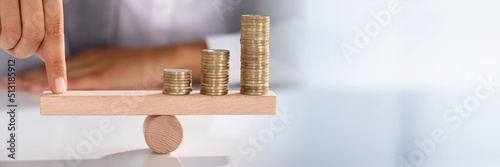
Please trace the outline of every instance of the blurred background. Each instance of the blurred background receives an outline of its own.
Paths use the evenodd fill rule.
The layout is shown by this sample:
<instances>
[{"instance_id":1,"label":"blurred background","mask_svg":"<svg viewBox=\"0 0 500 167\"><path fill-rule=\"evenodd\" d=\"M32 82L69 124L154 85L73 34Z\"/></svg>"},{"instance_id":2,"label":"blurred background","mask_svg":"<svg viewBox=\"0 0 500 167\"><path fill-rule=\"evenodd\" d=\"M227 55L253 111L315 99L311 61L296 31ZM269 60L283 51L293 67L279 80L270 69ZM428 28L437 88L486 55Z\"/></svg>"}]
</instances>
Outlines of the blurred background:
<instances>
[{"instance_id":1,"label":"blurred background","mask_svg":"<svg viewBox=\"0 0 500 167\"><path fill-rule=\"evenodd\" d=\"M95 129L103 119L111 119L117 128L105 137L102 144L95 146L89 154L81 157L78 166L94 166L98 164L129 166L165 166L164 161L173 159L185 166L418 166L500 166L500 134L496 131L500 117L500 50L500 23L496 17L500 14L500 2L483 0L473 1L390 0L314 1L289 0L285 1L215 0L198 8L215 11L215 21L210 23L216 26L215 31L203 33L186 41L205 40L208 47L223 47L231 50L232 89L238 89L239 21L241 14L262 14L271 16L271 88L278 96L278 116L179 116L185 132L184 141L174 155L157 156L148 151L142 135L142 124L144 117L133 116L115 117L43 117L39 115L39 95L25 91L20 93L19 132L19 159L14 161L7 159L5 151L0 151L0 165L19 166L29 166L35 164L65 163L70 152L85 138L81 131ZM18 62L21 70L36 68L28 63L33 62L43 65L38 58L32 57ZM98 45L125 47L129 45L116 42ZM78 4L77 0L65 1L65 7ZM8 119L2 114L0 124L6 126ZM0 134L0 139L7 139L5 128ZM6 97L1 96L1 106L6 106ZM211 46L211 39L223 41ZM7 55L0 57L1 63L6 63ZM0 74L6 75L6 68L1 68ZM183 20L183 15L175 15L174 18ZM172 40L164 43L168 45L179 41ZM7 94L3 88L1 94Z\"/></svg>"}]
</instances>

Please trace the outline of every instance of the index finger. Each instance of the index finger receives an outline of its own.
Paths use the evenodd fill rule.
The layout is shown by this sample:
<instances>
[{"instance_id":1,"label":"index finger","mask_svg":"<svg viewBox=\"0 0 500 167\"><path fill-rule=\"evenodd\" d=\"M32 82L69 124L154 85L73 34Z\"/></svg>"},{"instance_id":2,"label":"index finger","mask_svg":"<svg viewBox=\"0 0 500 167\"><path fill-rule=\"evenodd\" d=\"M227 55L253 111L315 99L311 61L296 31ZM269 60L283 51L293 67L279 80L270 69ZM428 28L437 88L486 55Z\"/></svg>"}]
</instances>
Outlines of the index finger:
<instances>
[{"instance_id":1,"label":"index finger","mask_svg":"<svg viewBox=\"0 0 500 167\"><path fill-rule=\"evenodd\" d=\"M65 58L64 35L64 26L63 11L62 0L43 0L45 24L45 36L42 44L43 48L43 54L45 59L46 67L47 77L51 91L57 94L61 93L65 93L67 88L67 82L66 65Z\"/></svg>"}]
</instances>

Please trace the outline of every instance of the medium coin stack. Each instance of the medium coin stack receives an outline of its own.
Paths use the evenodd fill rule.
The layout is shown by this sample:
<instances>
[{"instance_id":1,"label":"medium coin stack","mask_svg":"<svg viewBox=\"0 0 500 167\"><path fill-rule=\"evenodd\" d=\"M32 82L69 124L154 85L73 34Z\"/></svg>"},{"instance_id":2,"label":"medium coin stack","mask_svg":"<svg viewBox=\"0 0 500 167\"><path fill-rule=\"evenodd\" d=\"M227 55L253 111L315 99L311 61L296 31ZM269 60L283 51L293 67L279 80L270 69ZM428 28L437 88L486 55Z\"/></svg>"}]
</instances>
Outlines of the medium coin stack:
<instances>
[{"instance_id":1,"label":"medium coin stack","mask_svg":"<svg viewBox=\"0 0 500 167\"><path fill-rule=\"evenodd\" d=\"M163 73L164 77L163 94L172 95L189 95L192 90L192 72L191 70L179 69L165 69Z\"/></svg>"},{"instance_id":2,"label":"medium coin stack","mask_svg":"<svg viewBox=\"0 0 500 167\"><path fill-rule=\"evenodd\" d=\"M240 41L241 45L241 79L240 83L241 87L240 93L248 95L266 95L269 89L269 48L270 26L270 17L261 15L242 15L241 20L241 37Z\"/></svg>"},{"instance_id":3,"label":"medium coin stack","mask_svg":"<svg viewBox=\"0 0 500 167\"><path fill-rule=\"evenodd\" d=\"M201 80L200 93L206 95L225 95L228 93L229 79L229 62L230 54L229 50L215 49L202 49L201 72L202 76Z\"/></svg>"}]
</instances>

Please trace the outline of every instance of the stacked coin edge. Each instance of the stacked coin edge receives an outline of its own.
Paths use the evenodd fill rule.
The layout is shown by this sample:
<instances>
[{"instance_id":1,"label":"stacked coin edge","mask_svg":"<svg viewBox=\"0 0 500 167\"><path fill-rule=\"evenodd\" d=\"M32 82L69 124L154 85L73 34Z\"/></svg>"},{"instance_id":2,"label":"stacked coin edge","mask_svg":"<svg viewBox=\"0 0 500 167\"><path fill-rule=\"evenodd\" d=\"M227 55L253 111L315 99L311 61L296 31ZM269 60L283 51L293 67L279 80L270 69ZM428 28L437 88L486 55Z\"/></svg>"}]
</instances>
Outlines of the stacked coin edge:
<instances>
[{"instance_id":1,"label":"stacked coin edge","mask_svg":"<svg viewBox=\"0 0 500 167\"><path fill-rule=\"evenodd\" d=\"M229 67L230 51L223 49L202 49L201 72L202 76L201 80L200 89L200 93L206 95L210 95L215 96L228 94L229 88Z\"/></svg>"},{"instance_id":2,"label":"stacked coin edge","mask_svg":"<svg viewBox=\"0 0 500 167\"><path fill-rule=\"evenodd\" d=\"M164 83L163 84L163 94L172 95L189 95L192 91L192 72L191 70L179 69L165 69L163 72Z\"/></svg>"},{"instance_id":3,"label":"stacked coin edge","mask_svg":"<svg viewBox=\"0 0 500 167\"><path fill-rule=\"evenodd\" d=\"M247 95L265 95L269 90L269 46L270 24L270 17L261 15L242 15L241 20L241 37L240 41L241 47L241 79L240 84L241 88L240 93Z\"/></svg>"}]
</instances>

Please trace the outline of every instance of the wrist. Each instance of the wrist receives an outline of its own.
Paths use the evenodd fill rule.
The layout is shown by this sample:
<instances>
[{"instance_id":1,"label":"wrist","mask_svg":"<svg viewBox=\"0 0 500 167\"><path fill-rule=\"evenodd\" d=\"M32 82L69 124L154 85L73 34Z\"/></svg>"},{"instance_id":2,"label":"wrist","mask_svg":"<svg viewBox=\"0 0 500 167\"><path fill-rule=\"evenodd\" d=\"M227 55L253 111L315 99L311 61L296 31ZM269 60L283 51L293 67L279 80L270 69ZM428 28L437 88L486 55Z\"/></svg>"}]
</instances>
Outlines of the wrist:
<instances>
[{"instance_id":1,"label":"wrist","mask_svg":"<svg viewBox=\"0 0 500 167\"><path fill-rule=\"evenodd\" d=\"M177 69L188 69L192 70L193 80L195 81L199 81L201 77L201 66L200 62L201 58L201 50L206 48L205 42L202 41L198 42L194 42L190 43L173 45L164 47L158 49L157 55L161 55L162 59L166 64L166 68Z\"/></svg>"}]
</instances>

